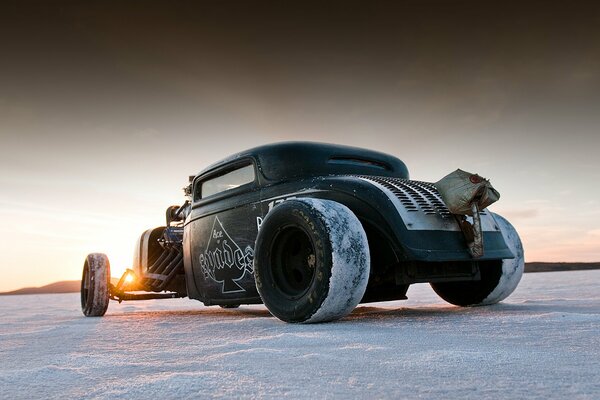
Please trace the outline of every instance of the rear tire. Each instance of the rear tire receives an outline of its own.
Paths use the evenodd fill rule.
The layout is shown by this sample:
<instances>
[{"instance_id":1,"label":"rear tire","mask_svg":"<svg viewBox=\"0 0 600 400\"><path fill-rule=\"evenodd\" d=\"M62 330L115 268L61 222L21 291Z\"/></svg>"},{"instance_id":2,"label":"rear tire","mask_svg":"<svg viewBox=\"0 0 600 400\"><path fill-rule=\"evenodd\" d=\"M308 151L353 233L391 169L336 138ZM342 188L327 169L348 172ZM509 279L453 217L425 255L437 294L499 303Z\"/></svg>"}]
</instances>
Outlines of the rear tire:
<instances>
[{"instance_id":1,"label":"rear tire","mask_svg":"<svg viewBox=\"0 0 600 400\"><path fill-rule=\"evenodd\" d=\"M443 299L452 304L462 306L474 306L495 304L507 298L516 288L522 276L524 269L524 252L521 240L515 228L504 218L497 214L492 214L500 229L507 245L516 258L496 261L490 261L480 264L481 281L439 283L430 283L433 290Z\"/></svg>"},{"instance_id":2,"label":"rear tire","mask_svg":"<svg viewBox=\"0 0 600 400\"><path fill-rule=\"evenodd\" d=\"M81 305L83 314L88 317L103 316L106 312L109 301L110 267L109 260L105 254L97 253L93 253L88 255L84 264L81 286Z\"/></svg>"},{"instance_id":3,"label":"rear tire","mask_svg":"<svg viewBox=\"0 0 600 400\"><path fill-rule=\"evenodd\" d=\"M366 234L358 218L345 206L334 201L308 198L288 200L275 207L265 218L258 233L255 250L254 272L258 291L265 305L272 314L283 321L311 323L336 320L349 314L362 299L368 282L370 267L369 249Z\"/></svg>"}]
</instances>

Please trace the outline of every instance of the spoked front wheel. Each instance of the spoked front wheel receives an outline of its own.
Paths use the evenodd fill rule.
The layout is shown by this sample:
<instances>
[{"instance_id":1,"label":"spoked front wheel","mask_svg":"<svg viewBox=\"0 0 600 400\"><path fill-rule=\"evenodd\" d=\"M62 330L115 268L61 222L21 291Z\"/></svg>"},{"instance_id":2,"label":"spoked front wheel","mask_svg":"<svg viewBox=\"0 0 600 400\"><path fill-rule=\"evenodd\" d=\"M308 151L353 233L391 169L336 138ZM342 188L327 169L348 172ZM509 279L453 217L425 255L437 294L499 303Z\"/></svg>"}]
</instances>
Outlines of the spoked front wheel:
<instances>
[{"instance_id":1,"label":"spoked front wheel","mask_svg":"<svg viewBox=\"0 0 600 400\"><path fill-rule=\"evenodd\" d=\"M88 255L84 264L81 286L81 305L83 314L88 317L103 316L106 312L109 301L110 265L108 258L105 254L97 253L93 253Z\"/></svg>"}]
</instances>

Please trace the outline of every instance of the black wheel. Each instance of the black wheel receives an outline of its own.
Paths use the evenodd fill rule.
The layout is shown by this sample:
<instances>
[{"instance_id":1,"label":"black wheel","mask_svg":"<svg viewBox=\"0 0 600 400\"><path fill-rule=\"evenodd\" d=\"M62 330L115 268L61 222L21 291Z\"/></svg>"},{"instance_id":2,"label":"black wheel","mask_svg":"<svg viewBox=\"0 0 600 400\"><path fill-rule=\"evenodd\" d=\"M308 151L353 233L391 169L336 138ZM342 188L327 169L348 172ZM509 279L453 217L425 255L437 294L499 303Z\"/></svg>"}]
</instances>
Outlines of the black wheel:
<instances>
[{"instance_id":1,"label":"black wheel","mask_svg":"<svg viewBox=\"0 0 600 400\"><path fill-rule=\"evenodd\" d=\"M488 262L480 262L480 269L481 281L476 281L433 283L430 284L433 289L441 298L449 303L460 306L466 306L477 305L483 302L486 297L491 293L498 284L502 273L502 260Z\"/></svg>"},{"instance_id":2,"label":"black wheel","mask_svg":"<svg viewBox=\"0 0 600 400\"><path fill-rule=\"evenodd\" d=\"M522 276L524 269L524 250L518 234L514 227L505 219L499 215L492 214L501 230L506 243L510 249L515 255L515 259L510 259L481 262L480 267L481 281L438 283L430 283L433 290L443 299L452 304L462 306L487 305L498 303L508 297L516 288Z\"/></svg>"},{"instance_id":3,"label":"black wheel","mask_svg":"<svg viewBox=\"0 0 600 400\"><path fill-rule=\"evenodd\" d=\"M109 301L110 266L109 261L106 255L99 253L94 253L88 255L84 264L81 286L81 306L84 315L90 317L99 316L103 316L107 309Z\"/></svg>"},{"instance_id":4,"label":"black wheel","mask_svg":"<svg viewBox=\"0 0 600 400\"><path fill-rule=\"evenodd\" d=\"M273 315L286 322L323 322L338 319L350 313L360 301L366 289L370 267L369 249L366 234L357 217L345 206L334 201L315 199L296 199L286 201L277 206L267 215L260 228L255 248L254 272L258 291L265 305Z\"/></svg>"}]
</instances>

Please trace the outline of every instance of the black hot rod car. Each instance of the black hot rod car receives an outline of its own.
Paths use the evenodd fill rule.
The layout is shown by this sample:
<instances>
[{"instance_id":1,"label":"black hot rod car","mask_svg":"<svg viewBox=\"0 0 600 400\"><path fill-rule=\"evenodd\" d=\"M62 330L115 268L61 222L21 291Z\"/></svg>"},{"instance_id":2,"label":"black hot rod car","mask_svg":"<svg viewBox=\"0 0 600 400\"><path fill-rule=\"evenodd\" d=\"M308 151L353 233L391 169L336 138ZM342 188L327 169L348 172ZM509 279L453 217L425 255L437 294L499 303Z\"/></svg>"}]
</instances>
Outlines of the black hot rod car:
<instances>
[{"instance_id":1,"label":"black hot rod car","mask_svg":"<svg viewBox=\"0 0 600 400\"><path fill-rule=\"evenodd\" d=\"M516 288L524 269L523 249L517 232L504 218L485 209L477 210L472 218L451 213L434 184L409 179L406 164L393 156L363 149L315 143L293 142L263 146L236 154L207 168L192 178L184 190L188 198L183 205L169 207L166 212L166 226L149 229L141 235L136 246L133 265L116 284L111 284L109 260L103 253L88 254L84 265L81 289L81 304L85 316L104 316L110 299L118 301L182 297L200 300L205 304L231 308L244 304L264 303L273 315L286 322L318 322L335 320L348 314L360 303L405 299L410 284L427 281L444 300L460 306L493 304L506 298ZM464 225L477 227L485 252L474 255L469 246L475 239L465 231Z\"/></svg>"}]
</instances>

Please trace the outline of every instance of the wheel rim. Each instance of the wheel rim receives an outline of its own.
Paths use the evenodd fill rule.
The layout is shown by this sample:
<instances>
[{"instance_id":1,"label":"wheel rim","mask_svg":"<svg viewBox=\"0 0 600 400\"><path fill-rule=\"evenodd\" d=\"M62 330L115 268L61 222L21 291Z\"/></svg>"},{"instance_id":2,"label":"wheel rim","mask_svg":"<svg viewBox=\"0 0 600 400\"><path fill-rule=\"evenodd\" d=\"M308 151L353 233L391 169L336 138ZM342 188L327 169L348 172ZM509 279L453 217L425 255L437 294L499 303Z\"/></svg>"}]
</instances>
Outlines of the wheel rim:
<instances>
[{"instance_id":1,"label":"wheel rim","mask_svg":"<svg viewBox=\"0 0 600 400\"><path fill-rule=\"evenodd\" d=\"M307 233L303 230L296 227L287 227L280 231L276 236L273 242L271 253L272 257L271 261L273 278L275 284L288 298L297 298L307 292L311 285L314 279L316 266L316 261L314 247Z\"/></svg>"}]
</instances>

